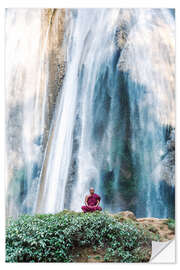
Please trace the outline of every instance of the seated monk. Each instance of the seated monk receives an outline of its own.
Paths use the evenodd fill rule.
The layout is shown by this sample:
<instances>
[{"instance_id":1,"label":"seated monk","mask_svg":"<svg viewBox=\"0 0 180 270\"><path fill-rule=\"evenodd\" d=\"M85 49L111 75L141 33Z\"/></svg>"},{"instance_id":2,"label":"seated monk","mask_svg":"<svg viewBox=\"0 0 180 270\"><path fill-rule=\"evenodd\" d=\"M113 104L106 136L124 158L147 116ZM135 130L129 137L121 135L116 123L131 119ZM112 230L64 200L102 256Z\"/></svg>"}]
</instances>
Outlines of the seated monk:
<instances>
[{"instance_id":1,"label":"seated monk","mask_svg":"<svg viewBox=\"0 0 180 270\"><path fill-rule=\"evenodd\" d=\"M97 210L101 211L102 209L99 205L101 199L100 196L94 193L94 188L90 188L90 195L87 195L85 198L85 205L80 208L84 211L82 212L93 212Z\"/></svg>"}]
</instances>

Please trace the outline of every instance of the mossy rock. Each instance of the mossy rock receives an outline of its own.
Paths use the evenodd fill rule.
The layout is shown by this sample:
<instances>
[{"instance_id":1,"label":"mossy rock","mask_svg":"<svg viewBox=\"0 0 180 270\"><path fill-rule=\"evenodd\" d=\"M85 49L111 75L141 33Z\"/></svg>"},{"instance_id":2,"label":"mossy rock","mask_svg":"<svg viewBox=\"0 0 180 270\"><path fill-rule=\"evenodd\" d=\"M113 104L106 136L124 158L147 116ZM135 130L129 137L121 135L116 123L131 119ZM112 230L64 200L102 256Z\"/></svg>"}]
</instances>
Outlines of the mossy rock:
<instances>
[{"instance_id":1,"label":"mossy rock","mask_svg":"<svg viewBox=\"0 0 180 270\"><path fill-rule=\"evenodd\" d=\"M175 220L170 218L168 219L163 223L169 226L167 227L174 232L175 230Z\"/></svg>"},{"instance_id":2,"label":"mossy rock","mask_svg":"<svg viewBox=\"0 0 180 270\"><path fill-rule=\"evenodd\" d=\"M147 226L147 228L150 232L157 233L158 233L158 229L154 226L151 225Z\"/></svg>"}]
</instances>

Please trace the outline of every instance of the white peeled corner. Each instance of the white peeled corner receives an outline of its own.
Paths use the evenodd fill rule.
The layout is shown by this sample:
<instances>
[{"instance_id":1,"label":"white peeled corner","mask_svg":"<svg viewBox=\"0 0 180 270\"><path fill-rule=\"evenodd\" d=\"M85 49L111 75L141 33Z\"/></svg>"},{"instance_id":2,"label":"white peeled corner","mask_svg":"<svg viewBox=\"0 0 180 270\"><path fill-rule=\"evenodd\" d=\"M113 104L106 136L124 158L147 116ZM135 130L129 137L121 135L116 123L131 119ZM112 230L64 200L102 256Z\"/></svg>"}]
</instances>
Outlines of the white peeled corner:
<instances>
[{"instance_id":1,"label":"white peeled corner","mask_svg":"<svg viewBox=\"0 0 180 270\"><path fill-rule=\"evenodd\" d=\"M175 240L169 240L171 241L164 242L160 242L152 241L152 252L151 256L150 263L175 263Z\"/></svg>"}]
</instances>

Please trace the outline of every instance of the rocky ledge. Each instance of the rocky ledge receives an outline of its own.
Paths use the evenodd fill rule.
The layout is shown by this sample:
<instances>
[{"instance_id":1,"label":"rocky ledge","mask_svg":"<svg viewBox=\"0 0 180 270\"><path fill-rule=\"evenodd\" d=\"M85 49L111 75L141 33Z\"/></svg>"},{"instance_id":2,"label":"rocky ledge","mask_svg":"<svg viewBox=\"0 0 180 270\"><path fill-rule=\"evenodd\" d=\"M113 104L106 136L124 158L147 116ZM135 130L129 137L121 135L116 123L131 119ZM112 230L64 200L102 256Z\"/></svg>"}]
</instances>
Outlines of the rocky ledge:
<instances>
[{"instance_id":1,"label":"rocky ledge","mask_svg":"<svg viewBox=\"0 0 180 270\"><path fill-rule=\"evenodd\" d=\"M167 241L173 239L175 235L175 224L173 219L161 219L152 217L142 218L136 218L136 217L133 212L129 211L125 211L114 214L111 215L116 218L120 221L126 221L130 220L136 224L137 226L141 226L144 228L157 235L159 235L159 241Z\"/></svg>"}]
</instances>

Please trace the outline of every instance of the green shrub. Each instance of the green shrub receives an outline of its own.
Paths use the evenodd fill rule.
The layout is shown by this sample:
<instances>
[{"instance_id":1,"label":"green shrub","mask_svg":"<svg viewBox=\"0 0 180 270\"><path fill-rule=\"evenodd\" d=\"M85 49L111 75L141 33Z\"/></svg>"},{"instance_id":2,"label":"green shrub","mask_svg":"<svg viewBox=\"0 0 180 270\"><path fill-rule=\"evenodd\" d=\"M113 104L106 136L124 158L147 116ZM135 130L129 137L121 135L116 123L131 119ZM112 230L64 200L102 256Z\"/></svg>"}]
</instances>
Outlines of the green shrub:
<instances>
[{"instance_id":1,"label":"green shrub","mask_svg":"<svg viewBox=\"0 0 180 270\"><path fill-rule=\"evenodd\" d=\"M168 220L163 223L166 224L167 224L169 229L173 231L174 233L175 229L175 220L170 218Z\"/></svg>"},{"instance_id":2,"label":"green shrub","mask_svg":"<svg viewBox=\"0 0 180 270\"><path fill-rule=\"evenodd\" d=\"M104 259L106 261L137 262L142 260L141 256L137 256L137 250L143 250L144 246L151 247L152 234L146 230L129 223L122 223L106 213L102 212L86 213L87 214L64 211L57 214L51 214L30 216L26 215L20 217L16 220L10 220L6 230L6 262L69 262L73 261L73 252L76 248L93 247L99 247L103 248L106 252Z\"/></svg>"}]
</instances>

